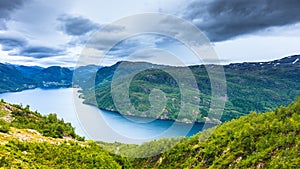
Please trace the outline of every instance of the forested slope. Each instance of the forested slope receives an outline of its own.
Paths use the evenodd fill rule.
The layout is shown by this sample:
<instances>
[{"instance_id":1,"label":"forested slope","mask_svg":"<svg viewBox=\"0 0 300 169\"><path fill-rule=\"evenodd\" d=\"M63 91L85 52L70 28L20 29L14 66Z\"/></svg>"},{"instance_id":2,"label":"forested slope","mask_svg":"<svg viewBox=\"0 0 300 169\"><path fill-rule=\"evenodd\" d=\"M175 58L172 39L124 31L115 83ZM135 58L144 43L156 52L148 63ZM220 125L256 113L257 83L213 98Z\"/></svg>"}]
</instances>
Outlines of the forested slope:
<instances>
[{"instance_id":1,"label":"forested slope","mask_svg":"<svg viewBox=\"0 0 300 169\"><path fill-rule=\"evenodd\" d=\"M272 112L263 113L263 114L253 112L248 115L235 120L230 121L196 135L178 144L168 151L160 155L154 157L143 159L136 159L135 164L136 168L273 168L300 168L300 99L286 107L281 107Z\"/></svg>"},{"instance_id":2,"label":"forested slope","mask_svg":"<svg viewBox=\"0 0 300 169\"><path fill-rule=\"evenodd\" d=\"M94 105L102 109L117 111L112 95L112 88L114 93L120 93L119 98L123 92L121 88L126 78L130 76L130 72L141 69L148 69L135 74L130 82L129 93L130 103L135 107L135 111L130 109L121 113L129 115L184 121L192 121L205 122L209 117L208 115L211 103L211 85L217 88L223 85L215 84L211 84L206 68L210 66L212 70L217 65L201 65L185 67L177 67L158 65L140 62L119 62L115 65L98 70L97 76L91 79L92 86L83 86L83 94L85 98L85 103ZM225 75L227 96L222 96L226 101L225 108L221 120L223 122L245 115L252 111L264 112L273 110L282 105L287 105L300 95L300 60L300 55L296 55L269 62L237 63L223 66ZM153 89L158 89L165 93L166 101L166 107L159 113L148 113L151 108L149 97ZM177 81L167 72L175 72L174 74L188 82L191 80L186 72L187 67L192 72L196 81L196 86L199 90L199 95L195 95L193 91L182 92ZM179 111L182 105L190 105L197 102L197 105L190 108L186 107L186 117L178 118ZM117 73L121 74L116 79L115 72L122 63L123 69ZM182 101L182 93L186 95L190 102ZM121 81L112 87L113 76L115 81ZM157 100L163 100L163 98L157 98ZM94 100L94 94L96 98L96 103Z\"/></svg>"}]
</instances>

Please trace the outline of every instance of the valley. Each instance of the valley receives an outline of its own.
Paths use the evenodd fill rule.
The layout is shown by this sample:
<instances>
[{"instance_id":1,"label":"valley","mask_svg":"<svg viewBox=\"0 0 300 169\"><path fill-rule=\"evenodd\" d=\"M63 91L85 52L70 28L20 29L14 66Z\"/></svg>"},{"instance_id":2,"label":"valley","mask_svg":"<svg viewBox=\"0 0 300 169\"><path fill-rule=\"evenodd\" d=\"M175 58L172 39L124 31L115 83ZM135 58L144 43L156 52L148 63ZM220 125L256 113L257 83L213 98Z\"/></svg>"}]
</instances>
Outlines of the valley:
<instances>
[{"instance_id":1,"label":"valley","mask_svg":"<svg viewBox=\"0 0 300 169\"><path fill-rule=\"evenodd\" d=\"M180 72L183 67L175 67L145 63L123 62L128 65L128 70L138 67L148 67L149 69L139 73L132 79L129 90L130 95L130 100L135 109L130 112L118 112L124 115L129 115L162 119L175 120L182 122L205 122L218 123L227 121L244 115L252 111L269 111L281 105L287 105L298 96L300 96L300 68L299 55L295 55L276 60L267 62L239 63L231 64L223 66L226 78L227 92L223 114L221 119L208 119L209 110L211 102L211 87L210 80L204 65L194 66L188 67L192 72L196 80L199 91L199 96L192 96L196 98L189 103L196 106L192 108L187 107L187 110L194 113L189 113L184 117L178 118L178 113L180 109L181 99L179 86L173 77L164 72L164 68ZM0 93L20 91L25 89L42 88L80 87L84 103L93 105L104 110L117 111L111 93L111 83L114 72L121 62L109 67L102 67L91 65L80 67L75 70L56 66L46 68L21 66L0 64L0 72L3 77L0 82ZM138 114L150 109L151 105L148 97L152 89L158 89L166 94L166 108L157 113L151 114ZM205 65L213 67L214 65Z\"/></svg>"}]
</instances>

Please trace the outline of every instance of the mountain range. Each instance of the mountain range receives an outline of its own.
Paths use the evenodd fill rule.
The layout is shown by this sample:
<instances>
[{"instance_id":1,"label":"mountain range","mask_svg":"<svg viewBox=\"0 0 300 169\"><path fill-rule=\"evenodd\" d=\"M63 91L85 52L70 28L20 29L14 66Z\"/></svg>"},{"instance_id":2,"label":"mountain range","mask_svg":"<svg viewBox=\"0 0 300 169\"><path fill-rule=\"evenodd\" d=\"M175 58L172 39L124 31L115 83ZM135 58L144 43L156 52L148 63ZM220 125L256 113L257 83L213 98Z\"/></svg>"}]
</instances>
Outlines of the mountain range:
<instances>
[{"instance_id":1,"label":"mountain range","mask_svg":"<svg viewBox=\"0 0 300 169\"><path fill-rule=\"evenodd\" d=\"M227 87L227 95L224 114L221 119L223 123L188 138L184 137L178 138L156 140L139 145L129 144L88 141L77 135L71 124L65 122L54 114L43 116L36 111L30 111L30 106L15 105L0 101L0 168L155 168L300 168L299 152L300 134L300 98L292 102L296 96L300 96L300 56L296 55L269 62L247 63L224 65ZM68 87L75 85L80 88L86 103L93 104L91 92L96 91L96 103L99 108L111 110L115 109L112 101L111 86L114 74L120 64L124 64L127 69L115 78L117 90L123 80L131 69L136 69L140 67L149 68L133 76L129 89L130 100L139 112L147 111L151 106L150 102L156 104L150 97L153 87L165 92L166 105L161 118L171 119L176 118L180 98L178 85L171 75L162 70L168 69L180 72L184 68L144 63L120 62L112 66L101 68L91 65L73 70L56 66L47 68L0 64L0 72L2 77L0 83L1 92L17 91L39 87L47 88ZM199 114L198 122L205 119L211 99L209 95L211 91L209 78L204 65L188 67L197 81L197 86L200 90L199 97ZM263 112L249 112L261 110L267 110ZM75 71L76 77L71 80ZM153 114L145 114L149 117ZM132 113L136 116L142 115Z\"/></svg>"},{"instance_id":2,"label":"mountain range","mask_svg":"<svg viewBox=\"0 0 300 169\"><path fill-rule=\"evenodd\" d=\"M40 88L67 87L72 87L72 71L66 68L63 68L58 66L54 66L46 68L36 67L23 66L13 65L0 64L0 73L2 77L0 80L0 93L7 92L12 92L35 88L40 87Z\"/></svg>"},{"instance_id":3,"label":"mountain range","mask_svg":"<svg viewBox=\"0 0 300 169\"><path fill-rule=\"evenodd\" d=\"M73 86L82 88L81 92L85 100L84 103L94 105L101 109L117 111L112 97L111 84L116 70L121 63L125 68L116 80L121 83L116 83L114 90L122 86L122 80L128 76L130 71L141 68L147 69L135 75L130 83L129 92L129 97L131 104L136 108L126 112L118 112L128 115L175 120L185 122L193 122L191 121L219 123L227 121L244 115L252 111L263 112L272 110L276 107L287 105L294 100L296 96L300 96L300 55L294 55L277 60L266 62L254 62L236 63L223 66L226 78L227 94L224 98L225 100L225 108L221 119L209 117L209 113L211 101L211 83L206 68L218 65L198 65L186 67L177 67L161 65L157 65L143 62L119 62L114 65L107 67L100 67L93 65L85 66L73 69L56 66L45 68L34 66L25 66L5 64L0 64L0 73L2 77L0 80L0 93L18 91L40 87L41 88L50 88L71 87ZM193 100L189 103L181 102L181 95L179 86L174 78L163 70L168 69L178 73L187 68L189 68L196 80L200 93L196 96L191 92L187 91L188 96L193 95ZM152 110L149 97L153 89L158 89L165 93L165 108L153 113ZM182 104L189 105L192 103L196 106L186 106L186 116L177 116ZM159 100L155 103L160 103L161 98L152 99L152 101ZM182 77L187 75L179 73ZM92 97L96 94L96 100Z\"/></svg>"},{"instance_id":4,"label":"mountain range","mask_svg":"<svg viewBox=\"0 0 300 169\"><path fill-rule=\"evenodd\" d=\"M0 93L9 92L13 92L36 88L55 88L68 87L72 87L73 83L73 77L74 69L57 66L53 66L45 68L37 66L26 66L20 65L4 64L0 63L0 74L2 77L0 80ZM81 79L77 81L82 82L82 78L88 77L87 73L89 69L94 71L100 67L93 65L89 65L78 68L78 77L81 77Z\"/></svg>"}]
</instances>

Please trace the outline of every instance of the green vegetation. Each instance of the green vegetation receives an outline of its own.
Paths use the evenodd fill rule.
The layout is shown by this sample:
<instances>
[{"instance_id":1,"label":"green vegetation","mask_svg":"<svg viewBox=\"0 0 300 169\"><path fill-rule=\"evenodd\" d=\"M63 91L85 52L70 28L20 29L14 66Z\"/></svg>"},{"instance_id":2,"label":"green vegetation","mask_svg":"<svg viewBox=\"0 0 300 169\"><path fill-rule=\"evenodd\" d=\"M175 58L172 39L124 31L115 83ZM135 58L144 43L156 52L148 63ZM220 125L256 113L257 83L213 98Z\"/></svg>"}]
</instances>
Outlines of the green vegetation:
<instances>
[{"instance_id":1,"label":"green vegetation","mask_svg":"<svg viewBox=\"0 0 300 169\"><path fill-rule=\"evenodd\" d=\"M10 140L6 145L0 145L0 167L9 168L111 168L118 169L122 168L110 155L94 143L87 144L85 145L81 145L75 142L66 142L56 145L46 142L41 143L29 142L23 142L16 140Z\"/></svg>"},{"instance_id":2,"label":"green vegetation","mask_svg":"<svg viewBox=\"0 0 300 169\"><path fill-rule=\"evenodd\" d=\"M139 145L132 145L117 143L108 143L88 141L76 141L75 139L55 138L55 134L50 137L46 137L31 129L24 129L22 128L29 123L22 121L14 121L13 115L13 111L23 112L24 119L28 119L30 115L36 118L36 124L44 119L37 117L35 112L27 111L28 107L23 108L20 106L8 104L4 102L0 102L1 110L1 127L9 125L9 131L0 131L0 167L7 168L281 168L300 168L300 162L299 156L300 150L300 99L286 107L281 107L272 112L263 113L263 114L253 112L248 115L217 126L189 138L168 139L164 139L153 141ZM45 131L48 127L44 125L38 128L32 127L39 131ZM52 123L57 123L57 120L49 120L48 126ZM13 123L21 123L13 126ZM129 158L131 157L143 157L141 158ZM17 129L20 125L22 129ZM26 127L30 128L31 124Z\"/></svg>"},{"instance_id":3,"label":"green vegetation","mask_svg":"<svg viewBox=\"0 0 300 169\"><path fill-rule=\"evenodd\" d=\"M30 88L34 83L32 80L27 78L22 75L22 73L15 69L15 67L3 64L0 63L0 73L1 77L0 82L0 93L12 91L18 91Z\"/></svg>"},{"instance_id":4,"label":"green vegetation","mask_svg":"<svg viewBox=\"0 0 300 169\"><path fill-rule=\"evenodd\" d=\"M281 107L272 112L261 114L253 112L246 116L240 118L223 124L196 135L176 145L168 151L160 155L154 157L143 159L136 159L134 166L139 166L135 168L281 168L300 168L300 160L299 156L300 150L300 97L298 101L293 103L287 107Z\"/></svg>"},{"instance_id":5,"label":"green vegetation","mask_svg":"<svg viewBox=\"0 0 300 169\"><path fill-rule=\"evenodd\" d=\"M186 72L184 67L175 67L155 65L148 63L120 62L110 67L105 67L99 70L95 80L91 79L95 85L83 85L83 94L85 99L85 103L94 105L102 109L118 111L113 100L111 88L112 88L111 82L114 75L117 85L113 87L114 92L119 93L118 97L125 93L120 88L127 84L122 83L125 78L131 76L131 72L135 73L135 70L148 68L148 70L141 71L133 77L129 87L129 94L130 102L135 109L131 107L120 113L128 115L142 116L183 121L194 121L203 122L207 119L211 101L211 82L205 67L214 67L214 65L200 66L192 66L188 67L192 72L196 80L199 91L199 95L195 95L195 93L187 88L185 91L180 91L179 85L173 77L166 72L171 71L181 78L188 82L192 81ZM250 63L232 64L224 66L227 88L227 95L222 98L226 100L224 112L220 120L223 122L231 120L247 114L252 111L262 112L271 111L282 105L287 105L300 95L300 68L299 64L291 64L296 58L300 58L300 56L294 56L282 59L277 61L261 63ZM151 107L150 101L152 89L159 89L165 93L166 101L166 108L156 111L148 111L160 106ZM187 112L185 116L178 118L178 113L181 105L185 105L185 112ZM121 73L116 78L115 71L121 63L124 68ZM181 101L181 93L186 94L190 100ZM222 89L223 84L212 84L218 89ZM163 101L162 97L155 99L159 102ZM96 102L92 96L96 93ZM129 104L124 100L124 106ZM188 105L194 105L189 107Z\"/></svg>"},{"instance_id":6,"label":"green vegetation","mask_svg":"<svg viewBox=\"0 0 300 169\"><path fill-rule=\"evenodd\" d=\"M45 116L41 116L39 113L30 111L29 106L23 107L19 105L10 105L2 100L0 103L0 109L1 113L0 120L0 168L117 168L122 168L122 166L128 166L120 162L127 162L122 157L118 157L119 162L110 154L95 143L91 141L87 141L83 142L84 139L75 134L74 130L70 124L66 123L62 120L57 119L56 115L52 114Z\"/></svg>"},{"instance_id":7,"label":"green vegetation","mask_svg":"<svg viewBox=\"0 0 300 169\"><path fill-rule=\"evenodd\" d=\"M224 67L227 80L228 93L225 110L221 120L226 122L215 127L197 134L189 138L164 139L148 142L141 145L87 141L76 134L71 124L65 122L54 114L43 116L37 112L31 112L29 106L13 105L0 101L0 168L281 168L300 168L300 99L286 107L274 108L290 103L296 96L300 96L300 79L299 66L283 59L281 63L288 63L280 65L271 63L254 63L232 64ZM153 68L135 75L130 85L129 92L130 101L135 107L137 111L129 112L135 115L173 119L178 118L179 101L182 96L178 94L179 86L170 75L160 70L161 66L144 63L129 63L128 70L143 67ZM110 67L106 67L99 70L96 77L96 102L90 97L93 90L87 81L77 85L82 85L86 103L98 105L101 109L116 110L111 94L111 83L114 71L118 65ZM206 118L211 100L209 96L211 91L211 85L204 66L190 66L191 70L195 76L200 93L198 97L193 97L188 103L200 102L197 111L191 107L186 107L188 111L186 118L202 121ZM19 68L17 72L14 66L0 64L0 72L3 77L0 81L0 92L15 91L33 87L38 83L21 74L24 69L28 72L27 68ZM48 76L48 82L42 85L50 85L65 84L70 72L65 69L60 71L58 66L45 71L41 78ZM165 93L167 107L159 113L148 111L151 107L151 95L154 88L158 88ZM55 82L50 76L54 73L61 73L62 78ZM166 67L180 73L181 67ZM34 68L30 70L32 76L36 70L42 71ZM161 98L156 100L161 102L163 95L157 95ZM194 94L186 89L187 94L192 95ZM297 56L286 59L294 60ZM119 81L126 77L119 76ZM258 113L249 111L266 112L268 113ZM121 86L117 84L116 89Z\"/></svg>"},{"instance_id":8,"label":"green vegetation","mask_svg":"<svg viewBox=\"0 0 300 169\"><path fill-rule=\"evenodd\" d=\"M129 64L116 80L120 82L129 75L131 71L148 68L147 70L140 72L134 76L129 88L129 96L132 106L126 111L120 113L131 115L176 120L184 122L196 121L201 122L208 120L215 122L219 122L218 118L209 117L209 113L211 102L211 90L211 85L218 89L223 89L224 86L219 84L212 84L206 70L207 67L216 67L216 65L196 66L192 66L188 67L192 72L194 76L200 93L196 95L194 91L187 89L184 91L180 91L179 86L174 78L169 74L161 70L169 70L189 82L188 76L182 67L173 67L157 65L146 63L120 62L110 67L104 67L99 70L99 66L91 65L80 67L73 71L68 69L57 66L53 66L48 68L34 67L0 64L0 93L15 91L19 91L38 87L45 88L71 87L72 85L83 88L82 92L85 99L85 103L94 105L102 109L117 111L112 97L111 88L111 82L115 72L120 64ZM300 59L299 54L274 61L261 63L242 63L232 64L224 66L227 88L227 96L221 96L221 100L226 100L225 107L221 120L223 122L242 116L251 111L256 111L261 112L270 111L282 105L287 105L300 95L300 62L293 63L296 59ZM159 89L165 93L166 99L164 103L163 95L154 99L160 105L151 107L150 103L153 89ZM179 110L183 104L185 115L178 117ZM113 88L115 92L123 92L118 88L122 87L122 82ZM182 101L181 94L187 95L189 99ZM96 101L92 96L96 93ZM164 105L165 102L167 107L161 109ZM75 74L74 78L72 83L72 75ZM97 74L93 72L98 71Z\"/></svg>"},{"instance_id":9,"label":"green vegetation","mask_svg":"<svg viewBox=\"0 0 300 169\"><path fill-rule=\"evenodd\" d=\"M9 123L1 119L0 120L0 132L6 133L10 132L9 131L10 126Z\"/></svg>"},{"instance_id":10,"label":"green vegetation","mask_svg":"<svg viewBox=\"0 0 300 169\"><path fill-rule=\"evenodd\" d=\"M97 142L98 145L102 147L107 151L123 157L128 157L128 161L132 158L143 158L155 156L159 154L163 153L170 149L177 144L188 139L185 137L180 137L178 138L173 138L167 139L169 138L164 138L144 143L140 145L132 144L126 144L115 142L116 143Z\"/></svg>"},{"instance_id":11,"label":"green vegetation","mask_svg":"<svg viewBox=\"0 0 300 169\"><path fill-rule=\"evenodd\" d=\"M67 68L63 68L58 66L54 66L46 68L25 66L9 65L0 63L0 73L1 77L0 82L0 93L9 92L21 91L27 89L38 88L36 87L45 88L72 87L72 78L73 72Z\"/></svg>"},{"instance_id":12,"label":"green vegetation","mask_svg":"<svg viewBox=\"0 0 300 169\"><path fill-rule=\"evenodd\" d=\"M13 127L21 129L33 129L39 132L43 135L49 137L57 138L70 137L79 140L83 140L85 139L81 137L76 134L74 128L72 127L70 123L65 123L64 120L60 119L57 118L56 114L50 114L46 116L43 116L39 113L30 111L30 107L26 106L25 108L20 105L10 105L4 102L0 102L0 111L3 112L7 112L5 113L1 113L0 119L1 127L5 127L1 130L5 130L6 126Z\"/></svg>"}]
</instances>

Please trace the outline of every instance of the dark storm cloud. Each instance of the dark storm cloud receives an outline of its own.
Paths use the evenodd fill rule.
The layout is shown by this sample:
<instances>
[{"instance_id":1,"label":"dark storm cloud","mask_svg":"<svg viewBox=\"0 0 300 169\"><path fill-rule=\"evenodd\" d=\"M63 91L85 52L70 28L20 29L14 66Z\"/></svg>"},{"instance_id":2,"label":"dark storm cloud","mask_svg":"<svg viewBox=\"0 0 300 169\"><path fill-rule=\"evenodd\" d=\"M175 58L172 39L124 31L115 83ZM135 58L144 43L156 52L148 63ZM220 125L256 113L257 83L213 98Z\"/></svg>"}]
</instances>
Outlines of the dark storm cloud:
<instances>
[{"instance_id":1,"label":"dark storm cloud","mask_svg":"<svg viewBox=\"0 0 300 169\"><path fill-rule=\"evenodd\" d=\"M74 16L64 15L57 18L57 20L62 22L62 24L60 28L63 32L69 35L76 36L84 35L85 34L98 28L99 28L99 25L86 18L84 18L80 16Z\"/></svg>"},{"instance_id":2,"label":"dark storm cloud","mask_svg":"<svg viewBox=\"0 0 300 169\"><path fill-rule=\"evenodd\" d=\"M16 9L21 7L26 1L27 0L0 0L0 18L7 18L7 20L10 16L11 11L15 10Z\"/></svg>"},{"instance_id":3,"label":"dark storm cloud","mask_svg":"<svg viewBox=\"0 0 300 169\"><path fill-rule=\"evenodd\" d=\"M25 38L13 35L5 34L0 34L0 45L2 46L2 50L4 51L8 51L12 50L16 48L22 48L27 45L27 40Z\"/></svg>"},{"instance_id":4,"label":"dark storm cloud","mask_svg":"<svg viewBox=\"0 0 300 169\"><path fill-rule=\"evenodd\" d=\"M16 9L20 8L26 1L27 0L0 0L0 31L2 28L2 30L6 29L6 23L5 25L6 20L10 19L11 13Z\"/></svg>"},{"instance_id":5,"label":"dark storm cloud","mask_svg":"<svg viewBox=\"0 0 300 169\"><path fill-rule=\"evenodd\" d=\"M40 46L28 46L30 47L26 47L21 50L20 51L17 55L26 56L26 57L39 58L43 58L56 56L63 55L65 54L63 50L55 48L46 47Z\"/></svg>"},{"instance_id":6,"label":"dark storm cloud","mask_svg":"<svg viewBox=\"0 0 300 169\"><path fill-rule=\"evenodd\" d=\"M283 0L285 1L277 0L217 0L207 1L197 0L189 4L185 11L184 16L185 18L193 21L201 30L205 32L212 41L221 41L233 38L240 35L251 33L271 27L276 26L283 26L299 22L300 20L300 0Z\"/></svg>"},{"instance_id":7,"label":"dark storm cloud","mask_svg":"<svg viewBox=\"0 0 300 169\"><path fill-rule=\"evenodd\" d=\"M15 34L11 32L4 34L0 34L0 41L1 49L4 51L10 51L9 55L14 56L22 56L36 58L42 58L56 56L65 54L64 50L60 49L42 46L30 45L31 44L27 42L29 41L23 37L19 35L15 35Z\"/></svg>"}]
</instances>

